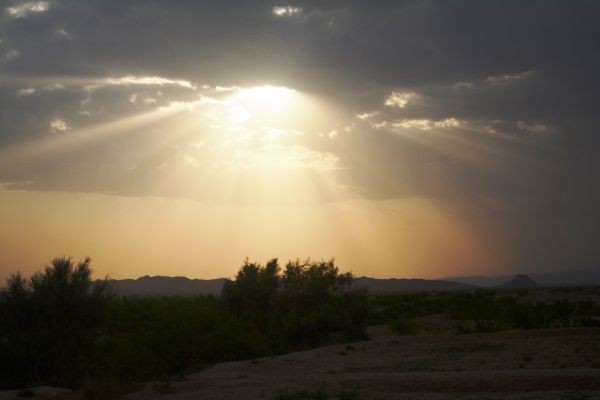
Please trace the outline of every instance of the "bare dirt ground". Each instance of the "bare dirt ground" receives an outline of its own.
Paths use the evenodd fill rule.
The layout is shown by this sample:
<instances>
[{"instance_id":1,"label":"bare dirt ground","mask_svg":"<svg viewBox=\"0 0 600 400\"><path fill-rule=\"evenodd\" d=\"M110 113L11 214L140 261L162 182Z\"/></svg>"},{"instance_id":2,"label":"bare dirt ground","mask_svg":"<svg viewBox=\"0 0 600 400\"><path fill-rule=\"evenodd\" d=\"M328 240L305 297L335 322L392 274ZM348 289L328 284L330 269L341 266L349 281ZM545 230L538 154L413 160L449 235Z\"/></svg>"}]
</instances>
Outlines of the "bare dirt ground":
<instances>
[{"instance_id":1,"label":"bare dirt ground","mask_svg":"<svg viewBox=\"0 0 600 400\"><path fill-rule=\"evenodd\" d=\"M600 399L600 328L577 328L461 335L381 336L365 342L327 347L280 356L240 362L223 363L190 375L180 382L173 382L161 387L166 393L156 393L158 386L149 384L145 390L127 396L130 400L147 399L273 399L285 392L291 398L298 398L301 391L326 393L332 398L339 397L342 389L354 393L357 399Z\"/></svg>"},{"instance_id":2,"label":"bare dirt ground","mask_svg":"<svg viewBox=\"0 0 600 400\"><path fill-rule=\"evenodd\" d=\"M315 399L316 392L330 399L424 399L428 400L457 399L498 399L527 400L532 399L567 400L600 399L600 328L571 328L530 331L515 331L490 334L452 334L401 336L381 335L364 342L326 347L279 356L238 362L221 363L176 381L147 383L143 389L125 396L127 400L157 399L174 400L201 399L205 400L246 399ZM48 388L34 398L74 399L80 397L75 393L53 392ZM0 392L0 399L15 399L16 392ZM310 397L301 397L303 391Z\"/></svg>"}]
</instances>

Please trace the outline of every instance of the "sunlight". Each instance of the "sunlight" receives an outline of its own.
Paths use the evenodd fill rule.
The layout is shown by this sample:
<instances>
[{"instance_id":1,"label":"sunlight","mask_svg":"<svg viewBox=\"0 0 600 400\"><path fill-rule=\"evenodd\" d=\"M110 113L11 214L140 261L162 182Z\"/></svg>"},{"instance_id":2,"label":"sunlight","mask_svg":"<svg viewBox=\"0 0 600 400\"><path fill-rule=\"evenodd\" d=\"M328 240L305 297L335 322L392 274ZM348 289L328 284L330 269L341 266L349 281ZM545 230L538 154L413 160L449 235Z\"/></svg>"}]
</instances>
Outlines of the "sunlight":
<instances>
[{"instance_id":1,"label":"sunlight","mask_svg":"<svg viewBox=\"0 0 600 400\"><path fill-rule=\"evenodd\" d=\"M312 203L341 197L335 177L338 159L330 152L311 146L320 132L329 132L339 121L338 115L326 104L311 95L286 87L265 85L244 88L236 87L220 96L218 92L214 101L198 103L189 109L197 118L198 130L201 134L202 146L187 149L180 162L181 167L180 176L188 176L182 182L188 191L197 188L205 193L208 186L212 193L217 193L231 203L262 204L287 204Z\"/></svg>"},{"instance_id":2,"label":"sunlight","mask_svg":"<svg viewBox=\"0 0 600 400\"><path fill-rule=\"evenodd\" d=\"M228 99L231 104L245 109L251 116L262 119L278 120L286 118L298 111L300 97L296 91L290 88L266 85L242 89Z\"/></svg>"},{"instance_id":3,"label":"sunlight","mask_svg":"<svg viewBox=\"0 0 600 400\"><path fill-rule=\"evenodd\" d=\"M33 159L62 152L71 152L113 139L121 135L146 127L154 125L167 119L181 114L184 108L176 106L170 106L153 109L147 112L128 116L120 119L71 130L67 126L65 122L59 119L51 121L52 133L60 132L64 134L67 130L69 134L55 135L49 135L8 148L0 152L1 167L4 163L9 164L22 162L29 163Z\"/></svg>"},{"instance_id":4,"label":"sunlight","mask_svg":"<svg viewBox=\"0 0 600 400\"><path fill-rule=\"evenodd\" d=\"M78 158L80 153L94 146L102 146L124 140L126 135L145 138L129 156L110 164L109 168L137 178L151 194L176 193L185 197L237 204L305 204L347 198L346 194L337 183L338 157L325 148L314 147L316 142L332 140L323 135L341 123L341 115L332 106L311 95L291 88L266 85L244 88L235 87L230 93L203 95L190 101L174 101L142 113L129 115L119 119L82 126L57 118L50 123L51 132L38 139L11 148L9 152L0 154L0 168L42 162L57 156Z\"/></svg>"},{"instance_id":5,"label":"sunlight","mask_svg":"<svg viewBox=\"0 0 600 400\"><path fill-rule=\"evenodd\" d=\"M335 107L310 93L303 92L289 87L268 85L248 87L237 87L227 92L222 98L218 93L212 105L211 113L214 120L214 124L230 130L239 132L245 129L266 129L292 130L300 132L329 132L347 122L345 114Z\"/></svg>"}]
</instances>

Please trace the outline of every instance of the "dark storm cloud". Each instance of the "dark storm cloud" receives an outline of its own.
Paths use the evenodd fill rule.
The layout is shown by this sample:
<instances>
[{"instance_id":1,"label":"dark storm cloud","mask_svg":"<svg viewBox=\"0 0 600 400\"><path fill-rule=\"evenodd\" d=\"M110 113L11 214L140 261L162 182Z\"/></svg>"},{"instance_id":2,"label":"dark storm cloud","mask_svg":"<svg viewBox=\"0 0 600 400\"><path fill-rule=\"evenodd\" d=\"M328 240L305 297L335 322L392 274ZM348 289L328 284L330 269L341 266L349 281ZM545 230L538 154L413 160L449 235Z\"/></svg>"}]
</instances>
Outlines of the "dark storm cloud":
<instances>
[{"instance_id":1,"label":"dark storm cloud","mask_svg":"<svg viewBox=\"0 0 600 400\"><path fill-rule=\"evenodd\" d=\"M592 3L513 2L471 3L466 7L448 2L326 2L294 2L303 12L289 17L274 17L272 7L278 3L247 1L198 2L194 1L161 2L103 1L53 1L46 12L33 14L22 18L4 18L3 29L6 39L17 48L27 48L20 59L11 64L14 73L47 75L69 73L148 73L186 76L191 79L245 80L283 78L293 79L300 74L310 76L319 83L332 80L406 86L455 81L538 69L572 73L574 67L591 72L584 64L598 64L594 34L596 5ZM344 71L318 79L322 71ZM68 34L66 38L55 33L62 29Z\"/></svg>"},{"instance_id":2,"label":"dark storm cloud","mask_svg":"<svg viewBox=\"0 0 600 400\"><path fill-rule=\"evenodd\" d=\"M570 251L582 253L581 263L599 262L597 248L600 190L596 152L600 147L597 108L600 103L600 52L598 47L600 3L592 1L506 1L484 2L420 1L304 1L282 2L250 1L50 1L40 2L13 1L4 3L0 20L0 145L4 148L49 134L52 121L61 120L69 130L109 121L178 101L192 101L199 91L177 85L110 85L102 80L127 76L165 77L198 86L271 84L292 87L338 105L348 114L348 132L341 130L335 140L307 139L312 148L339 156L339 179L367 199L423 196L436 199L487 229L528 263L544 249L540 242L563 244L562 261ZM148 184L163 161L179 155L177 148L191 138L177 138L173 146L142 160L139 147L140 132L66 158L57 155L0 170L0 180L23 188L98 191L137 195L149 194ZM404 106L384 104L392 92L413 94ZM296 11L276 15L272 8L290 6ZM442 126L449 118L460 122L459 126ZM367 120L357 119L354 114L373 113ZM24 9L20 14L8 12L10 7Z\"/></svg>"},{"instance_id":3,"label":"dark storm cloud","mask_svg":"<svg viewBox=\"0 0 600 400\"><path fill-rule=\"evenodd\" d=\"M592 79L597 81L595 71L600 65L600 56L597 51L595 19L599 6L591 2L474 2L464 5L447 2L349 2L292 2L303 11L295 15L276 17L272 11L274 6L282 3L246 1L199 2L193 1L160 2L106 1L52 1L47 11L16 18L4 14L2 24L3 47L17 50L20 54L2 66L6 74L28 76L71 76L144 75L176 76L198 82L247 84L260 82L279 83L319 92L328 97L345 97L358 105L376 98L352 93L372 89L379 95L390 87L410 88L437 85L450 85L495 76L519 74L525 71L536 71L542 79L554 82L574 105L590 104L598 94L578 91Z\"/></svg>"}]
</instances>

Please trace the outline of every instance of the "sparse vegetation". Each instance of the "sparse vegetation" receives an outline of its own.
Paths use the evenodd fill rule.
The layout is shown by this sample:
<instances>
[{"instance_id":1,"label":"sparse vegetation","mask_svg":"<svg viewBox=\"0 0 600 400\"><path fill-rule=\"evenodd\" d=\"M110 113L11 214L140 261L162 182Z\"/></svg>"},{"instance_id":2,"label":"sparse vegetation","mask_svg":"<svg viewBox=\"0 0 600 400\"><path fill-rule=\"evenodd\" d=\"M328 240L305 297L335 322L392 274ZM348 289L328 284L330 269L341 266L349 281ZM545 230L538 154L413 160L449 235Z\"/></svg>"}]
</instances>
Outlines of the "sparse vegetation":
<instances>
[{"instance_id":1,"label":"sparse vegetation","mask_svg":"<svg viewBox=\"0 0 600 400\"><path fill-rule=\"evenodd\" d=\"M369 317L367 292L351 288L352 274L340 274L333 261L296 260L288 262L282 273L276 258L263 265L246 261L235 278L226 284L220 297L211 296L155 298L112 298L106 281L92 282L89 258L76 265L70 258L55 259L43 272L27 280L17 274L9 280L7 289L0 299L0 355L3 359L0 384L4 387L20 387L30 384L49 384L72 387L84 387L87 398L102 398L102 393L119 393L119 385L162 376L216 362L256 358L325 344L365 338L365 330Z\"/></svg>"},{"instance_id":2,"label":"sparse vegetation","mask_svg":"<svg viewBox=\"0 0 600 400\"><path fill-rule=\"evenodd\" d=\"M142 298L113 296L106 280L92 282L89 258L77 264L69 258L57 258L41 272L27 279L18 274L9 279L6 290L0 294L0 387L19 388L34 384L48 384L81 388L85 398L96 399L111 398L134 387L136 382L156 379L155 392L168 394L172 389L168 377L222 361L245 360L257 364L261 357L324 345L364 339L367 325L388 324L394 333L406 335L422 332L452 332L456 333L495 332L500 330L584 326L597 325L600 307L591 300L539 302L524 290L480 290L460 292L434 292L403 294L372 294L352 287L352 274L341 274L333 261L297 260L289 261L282 270L276 258L263 265L246 260L235 278L226 283L220 296ZM278 398L320 398L322 392L282 392ZM357 347L349 344L337 353L348 357L357 351ZM440 317L443 325L425 321L432 316ZM356 392L346 391L343 398L354 398Z\"/></svg>"},{"instance_id":3,"label":"sparse vegetation","mask_svg":"<svg viewBox=\"0 0 600 400\"><path fill-rule=\"evenodd\" d=\"M373 295L372 300L375 310L373 323L387 323L394 333L409 334L424 331L432 332L449 331L456 333L482 333L513 329L540 329L562 327L597 326L599 322L593 317L600 315L600 306L591 300L577 301L562 300L547 302L529 298L523 290L499 291L488 289L480 289L472 291L450 292L429 292L405 294ZM432 326L418 319L432 315L441 315L447 320L446 325L438 325Z\"/></svg>"}]
</instances>

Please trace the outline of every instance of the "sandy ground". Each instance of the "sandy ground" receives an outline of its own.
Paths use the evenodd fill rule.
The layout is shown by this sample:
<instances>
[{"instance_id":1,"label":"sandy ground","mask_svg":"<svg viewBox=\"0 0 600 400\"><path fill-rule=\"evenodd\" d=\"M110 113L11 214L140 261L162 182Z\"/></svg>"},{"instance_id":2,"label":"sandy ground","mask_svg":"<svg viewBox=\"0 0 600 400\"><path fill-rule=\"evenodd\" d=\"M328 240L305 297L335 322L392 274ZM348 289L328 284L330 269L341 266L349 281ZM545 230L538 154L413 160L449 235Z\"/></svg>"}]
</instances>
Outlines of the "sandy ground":
<instances>
[{"instance_id":1,"label":"sandy ground","mask_svg":"<svg viewBox=\"0 0 600 400\"><path fill-rule=\"evenodd\" d=\"M222 363L189 375L178 381L148 383L143 390L126 396L127 400L156 399L174 400L195 399L211 400L232 399L273 399L285 392L289 399L302 391L323 391L330 398L339 398L342 390L355 393L355 399L441 399L512 399L516 400L541 399L600 399L600 328L574 328L531 331L517 331L492 334L393 336L378 336L369 341L327 347L279 356L238 362ZM74 398L72 394L42 395L35 398ZM0 399L15 399L14 392L0 393Z\"/></svg>"},{"instance_id":2,"label":"sandy ground","mask_svg":"<svg viewBox=\"0 0 600 400\"><path fill-rule=\"evenodd\" d=\"M356 391L356 399L600 399L600 328L586 328L509 332L490 334L461 335L383 336L350 345L332 346L275 357L219 364L162 388L173 393L156 394L157 385L149 385L146 390L129 395L127 399L272 399L281 393L295 394L303 390L327 392L334 399L343 388Z\"/></svg>"}]
</instances>

